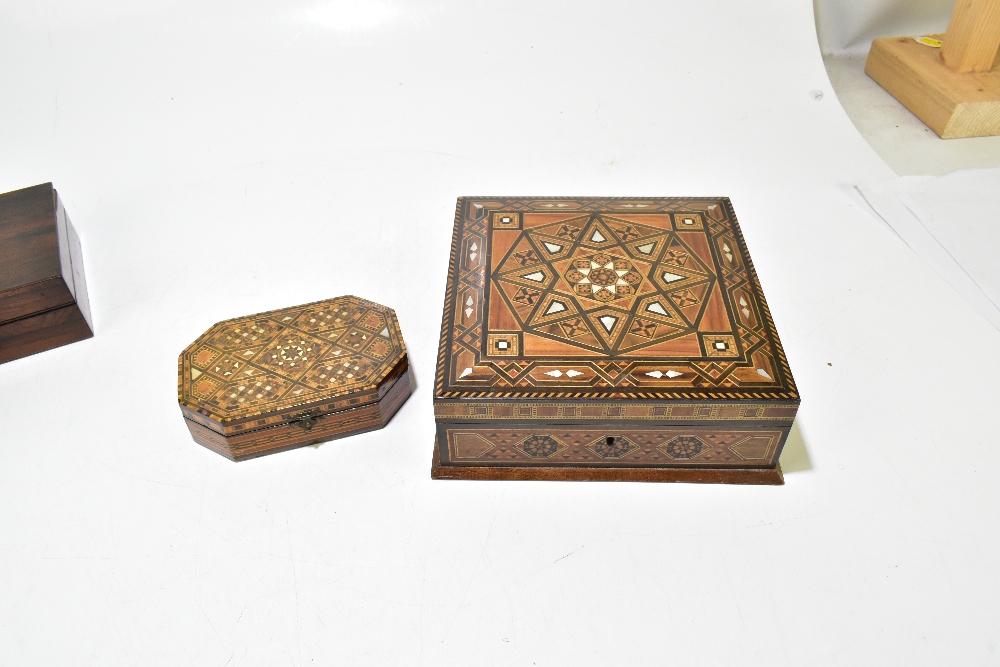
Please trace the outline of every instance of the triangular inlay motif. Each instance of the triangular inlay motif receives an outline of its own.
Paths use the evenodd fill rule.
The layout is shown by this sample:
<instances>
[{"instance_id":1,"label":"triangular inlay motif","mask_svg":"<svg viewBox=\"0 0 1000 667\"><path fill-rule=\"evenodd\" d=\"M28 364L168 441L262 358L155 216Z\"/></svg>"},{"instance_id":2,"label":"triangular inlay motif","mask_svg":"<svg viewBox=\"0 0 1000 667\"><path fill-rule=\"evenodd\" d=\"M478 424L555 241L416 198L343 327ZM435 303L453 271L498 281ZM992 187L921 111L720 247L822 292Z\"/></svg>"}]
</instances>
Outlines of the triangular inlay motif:
<instances>
[{"instance_id":1,"label":"triangular inlay motif","mask_svg":"<svg viewBox=\"0 0 1000 667\"><path fill-rule=\"evenodd\" d=\"M652 312L661 315L666 316L670 316L663 306L659 301L654 301L646 306L645 311Z\"/></svg>"},{"instance_id":2,"label":"triangular inlay motif","mask_svg":"<svg viewBox=\"0 0 1000 667\"><path fill-rule=\"evenodd\" d=\"M544 314L547 315L552 315L569 310L564 302L557 300L552 300Z\"/></svg>"}]
</instances>

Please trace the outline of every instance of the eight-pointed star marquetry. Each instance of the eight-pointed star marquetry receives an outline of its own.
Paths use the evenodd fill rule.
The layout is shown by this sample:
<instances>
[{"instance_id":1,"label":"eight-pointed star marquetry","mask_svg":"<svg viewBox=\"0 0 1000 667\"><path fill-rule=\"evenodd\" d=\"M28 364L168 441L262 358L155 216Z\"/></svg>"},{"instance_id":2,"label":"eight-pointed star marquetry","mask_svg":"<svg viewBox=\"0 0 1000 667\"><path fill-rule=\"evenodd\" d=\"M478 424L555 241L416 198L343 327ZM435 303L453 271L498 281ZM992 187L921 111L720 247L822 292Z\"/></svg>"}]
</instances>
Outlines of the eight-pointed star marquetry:
<instances>
[{"instance_id":1,"label":"eight-pointed star marquetry","mask_svg":"<svg viewBox=\"0 0 1000 667\"><path fill-rule=\"evenodd\" d=\"M667 418L667 405L644 406L643 401L798 401L798 394L731 202L723 197L463 197L458 200L434 391L435 411L470 419L615 418ZM703 418L757 418L765 413L741 404L717 409L708 404L671 408L670 415ZM517 404L522 399L552 399L560 403ZM606 406L586 401L611 401Z\"/></svg>"},{"instance_id":2,"label":"eight-pointed star marquetry","mask_svg":"<svg viewBox=\"0 0 1000 667\"><path fill-rule=\"evenodd\" d=\"M495 232L492 253L490 331L510 329L512 319L525 338L524 356L543 356L565 352L567 347L601 356L634 355L647 351L659 354L667 350L701 356L698 331L728 332L731 328L718 287L717 271L703 233L675 229L671 216L590 214L579 216L526 216L522 230Z\"/></svg>"},{"instance_id":3,"label":"eight-pointed star marquetry","mask_svg":"<svg viewBox=\"0 0 1000 667\"><path fill-rule=\"evenodd\" d=\"M576 415L578 409L609 417L624 414L594 406L480 403L484 400L552 399L557 400L799 400L791 374L730 201L726 198L470 197L458 200L435 385L435 401L471 401L470 405L441 407L479 420L504 415L514 419ZM648 418L664 417L666 408L652 407Z\"/></svg>"}]
</instances>

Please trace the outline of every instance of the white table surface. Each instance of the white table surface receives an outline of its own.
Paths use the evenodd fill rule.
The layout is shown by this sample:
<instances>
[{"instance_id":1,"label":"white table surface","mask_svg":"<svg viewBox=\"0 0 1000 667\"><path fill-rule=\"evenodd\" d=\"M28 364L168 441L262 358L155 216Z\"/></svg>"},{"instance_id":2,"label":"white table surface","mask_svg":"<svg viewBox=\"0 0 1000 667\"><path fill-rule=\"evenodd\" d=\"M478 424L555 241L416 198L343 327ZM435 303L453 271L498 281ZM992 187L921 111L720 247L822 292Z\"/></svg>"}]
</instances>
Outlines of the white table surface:
<instances>
[{"instance_id":1,"label":"white table surface","mask_svg":"<svg viewBox=\"0 0 1000 667\"><path fill-rule=\"evenodd\" d=\"M53 180L82 238L97 337L0 367L0 665L576 665L585 664L986 665L1000 662L1000 455L996 428L999 333L874 218L851 185L894 175L850 123L829 86L807 2L509 2L159 3L12 0L0 10L0 192ZM803 398L783 487L602 483L431 481L432 385L455 197L492 194L725 195L732 197ZM417 390L385 430L236 465L192 442L176 405L176 356L184 346L217 320L354 292L397 309L416 376Z\"/></svg>"}]
</instances>

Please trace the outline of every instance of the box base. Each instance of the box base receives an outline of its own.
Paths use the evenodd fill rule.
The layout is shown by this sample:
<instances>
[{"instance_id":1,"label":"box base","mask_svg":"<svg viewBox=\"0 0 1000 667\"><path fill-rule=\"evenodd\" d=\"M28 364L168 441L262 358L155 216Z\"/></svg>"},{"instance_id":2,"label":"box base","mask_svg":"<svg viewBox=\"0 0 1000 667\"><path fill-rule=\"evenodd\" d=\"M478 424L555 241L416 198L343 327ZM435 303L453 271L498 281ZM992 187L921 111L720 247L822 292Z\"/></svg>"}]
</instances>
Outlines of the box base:
<instances>
[{"instance_id":1,"label":"box base","mask_svg":"<svg viewBox=\"0 0 1000 667\"><path fill-rule=\"evenodd\" d=\"M221 447L207 439L204 433L207 429L189 420L184 419L194 439L197 443L233 462L241 462L308 446L317 446L332 441L383 429L385 424L379 423L366 427L341 433L314 438L307 437L294 440L286 444L268 449L251 450L247 453L235 454L229 449ZM391 419L391 414L386 422Z\"/></svg>"},{"instance_id":2,"label":"box base","mask_svg":"<svg viewBox=\"0 0 1000 667\"><path fill-rule=\"evenodd\" d=\"M706 483L756 485L784 485L783 475L779 463L772 468L608 468L568 467L501 467L457 465L442 465L438 443L435 438L431 472L432 479L532 481L617 481Z\"/></svg>"},{"instance_id":3,"label":"box base","mask_svg":"<svg viewBox=\"0 0 1000 667\"><path fill-rule=\"evenodd\" d=\"M866 73L942 138L953 138L1000 135L1000 69L989 72L973 73L958 73L949 68L940 60L940 50L917 43L911 36L874 39L865 66Z\"/></svg>"},{"instance_id":4,"label":"box base","mask_svg":"<svg viewBox=\"0 0 1000 667\"><path fill-rule=\"evenodd\" d=\"M78 305L74 303L35 315L16 320L0 325L0 364L93 337L93 333Z\"/></svg>"}]
</instances>

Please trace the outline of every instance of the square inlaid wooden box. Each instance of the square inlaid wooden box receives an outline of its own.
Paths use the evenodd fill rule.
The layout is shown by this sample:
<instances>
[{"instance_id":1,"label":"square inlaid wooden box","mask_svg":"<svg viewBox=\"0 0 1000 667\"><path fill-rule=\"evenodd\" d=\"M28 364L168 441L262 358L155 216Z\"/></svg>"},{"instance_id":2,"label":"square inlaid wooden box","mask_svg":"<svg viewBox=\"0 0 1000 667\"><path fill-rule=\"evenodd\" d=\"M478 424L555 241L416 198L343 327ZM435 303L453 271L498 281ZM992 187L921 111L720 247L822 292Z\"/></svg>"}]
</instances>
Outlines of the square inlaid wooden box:
<instances>
[{"instance_id":1,"label":"square inlaid wooden box","mask_svg":"<svg viewBox=\"0 0 1000 667\"><path fill-rule=\"evenodd\" d=\"M731 204L727 198L492 198L462 198L458 201L435 384L436 442L431 473L435 478L675 481L774 484L784 481L777 461L799 405L799 396Z\"/></svg>"},{"instance_id":2,"label":"square inlaid wooden box","mask_svg":"<svg viewBox=\"0 0 1000 667\"><path fill-rule=\"evenodd\" d=\"M92 337L92 328L79 239L52 184L47 183L0 195L0 363L6 362Z\"/></svg>"},{"instance_id":3,"label":"square inlaid wooden box","mask_svg":"<svg viewBox=\"0 0 1000 667\"><path fill-rule=\"evenodd\" d=\"M394 310L352 295L218 322L185 349L180 355L178 373L178 402L193 440L228 458L238 461L382 428L409 397L411 390L407 353Z\"/></svg>"}]
</instances>

